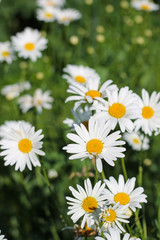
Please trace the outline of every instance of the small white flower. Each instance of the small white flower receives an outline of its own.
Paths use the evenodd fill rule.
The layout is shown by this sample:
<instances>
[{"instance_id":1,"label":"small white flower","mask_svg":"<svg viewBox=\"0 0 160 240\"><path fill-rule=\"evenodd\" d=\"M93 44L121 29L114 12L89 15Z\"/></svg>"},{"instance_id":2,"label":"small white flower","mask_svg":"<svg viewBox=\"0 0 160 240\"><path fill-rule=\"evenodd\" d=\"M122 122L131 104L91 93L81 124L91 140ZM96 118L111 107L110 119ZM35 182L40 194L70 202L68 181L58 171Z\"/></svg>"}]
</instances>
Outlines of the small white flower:
<instances>
[{"instance_id":1,"label":"small white flower","mask_svg":"<svg viewBox=\"0 0 160 240\"><path fill-rule=\"evenodd\" d=\"M52 22L56 20L56 15L57 9L51 7L47 7L42 9L37 9L37 19L41 21L48 22Z\"/></svg>"},{"instance_id":2,"label":"small white flower","mask_svg":"<svg viewBox=\"0 0 160 240\"><path fill-rule=\"evenodd\" d=\"M74 124L76 124L80 125L82 123L88 130L88 121L89 119L92 115L92 111L91 111L89 106L87 104L84 108L84 109L80 107L78 107L76 111L72 110L71 109L72 113L72 114L74 118L74 119L75 120L71 119L68 118L63 121L63 123L68 125L71 129L72 130L74 130Z\"/></svg>"},{"instance_id":3,"label":"small white flower","mask_svg":"<svg viewBox=\"0 0 160 240\"><path fill-rule=\"evenodd\" d=\"M18 83L10 85L8 85L4 86L1 90L1 94L5 96L7 100L11 100L19 96L21 92L23 92L25 90L29 90L31 86L29 82L25 81L27 82Z\"/></svg>"},{"instance_id":4,"label":"small white flower","mask_svg":"<svg viewBox=\"0 0 160 240\"><path fill-rule=\"evenodd\" d=\"M99 236L94 239L96 240L122 240L120 239L125 240L141 240L140 238L130 237L130 234L126 233L123 238L121 238L120 233L119 231L111 227L111 228L108 229L108 233L106 232L107 233L103 233L103 234L105 238L101 237L99 237Z\"/></svg>"},{"instance_id":5,"label":"small white flower","mask_svg":"<svg viewBox=\"0 0 160 240\"><path fill-rule=\"evenodd\" d=\"M12 36L11 40L12 38L13 47L18 53L19 57L22 57L26 59L29 58L33 61L36 61L37 59L38 58L42 56L42 55L41 51L45 49L46 49L48 40L46 38L42 37L39 31L38 30L34 30L28 27L26 28L25 28L23 32L17 33L16 36Z\"/></svg>"},{"instance_id":6,"label":"small white flower","mask_svg":"<svg viewBox=\"0 0 160 240\"><path fill-rule=\"evenodd\" d=\"M48 7L62 7L64 5L65 1L66 0L37 0L37 4L38 6L43 8Z\"/></svg>"},{"instance_id":7,"label":"small white flower","mask_svg":"<svg viewBox=\"0 0 160 240\"><path fill-rule=\"evenodd\" d=\"M74 188L70 186L69 188L74 198L70 197L66 197L66 199L70 202L66 202L69 204L68 210L69 209L68 215L72 215L71 218L75 224L81 217L83 217L81 225L81 228L84 228L86 222L89 228L93 223L94 225L94 217L95 211L103 205L106 201L106 197L103 193L103 191L105 186L103 183L101 186L101 181L98 181L95 185L93 189L92 190L92 185L89 179L88 179L84 181L85 190L79 185L77 183L77 187L78 191L74 189Z\"/></svg>"},{"instance_id":8,"label":"small white flower","mask_svg":"<svg viewBox=\"0 0 160 240\"><path fill-rule=\"evenodd\" d=\"M129 221L125 219L129 218L130 217L126 215L127 206L121 206L117 203L116 205L112 206L108 206L102 207L100 215L100 219L102 223L102 226L100 231L105 232L111 227L118 230L120 232L125 232L125 230L120 223L120 222L129 223Z\"/></svg>"},{"instance_id":9,"label":"small white flower","mask_svg":"<svg viewBox=\"0 0 160 240\"><path fill-rule=\"evenodd\" d=\"M99 100L100 101L94 103L94 105L92 108L96 110L98 112L94 115L97 119L101 118L106 119L104 120L109 121L109 125L113 131L118 123L120 128L120 129L123 133L126 130L130 132L133 130L134 126L132 119L134 119L140 116L140 109L137 103L137 99L136 99L135 95L128 87L124 87L119 90L120 91L116 90L112 92L108 91L108 102L101 98L97 100Z\"/></svg>"},{"instance_id":10,"label":"small white flower","mask_svg":"<svg viewBox=\"0 0 160 240\"><path fill-rule=\"evenodd\" d=\"M66 9L65 9L57 11L56 17L59 24L69 25L70 23L71 22L77 20L81 18L81 14L78 10L72 9L68 9L70 8Z\"/></svg>"},{"instance_id":11,"label":"small white flower","mask_svg":"<svg viewBox=\"0 0 160 240\"><path fill-rule=\"evenodd\" d=\"M5 121L5 123L4 124L0 126L0 137L3 138L10 138L10 134L12 131L13 130L18 131L16 132L20 133L20 123L23 123L24 128L26 129L31 127L31 124L27 122L23 121Z\"/></svg>"},{"instance_id":12,"label":"small white flower","mask_svg":"<svg viewBox=\"0 0 160 240\"><path fill-rule=\"evenodd\" d=\"M154 3L155 2L153 2L146 0L139 0L137 1L133 1L131 2L131 6L138 10L142 10L150 12L151 11L155 11L159 10L159 5Z\"/></svg>"},{"instance_id":13,"label":"small white flower","mask_svg":"<svg viewBox=\"0 0 160 240\"><path fill-rule=\"evenodd\" d=\"M145 136L139 132L133 132L129 133L124 133L123 138L132 148L134 150L139 151L144 150L148 150L149 148L149 138Z\"/></svg>"},{"instance_id":14,"label":"small white flower","mask_svg":"<svg viewBox=\"0 0 160 240\"><path fill-rule=\"evenodd\" d=\"M68 158L71 159L79 159L83 160L87 158L93 159L91 158L95 157L96 159L96 165L99 172L102 172L102 163L101 159L104 159L109 165L113 166L115 165L114 161L116 161L118 157L119 158L124 157L123 151L124 153L125 149L125 148L119 146L125 144L125 143L126 142L117 140L121 138L120 131L117 131L111 134L109 134L110 132L110 128L109 128L107 123L104 123L104 121L99 122L95 121L93 117L92 116L89 120L88 125L88 129L87 131L86 127L82 124L79 126L75 124L74 126L75 128L76 134L71 133L67 134L67 137L74 142L74 144L70 144L62 148L68 152L74 154Z\"/></svg>"},{"instance_id":15,"label":"small white flower","mask_svg":"<svg viewBox=\"0 0 160 240\"><path fill-rule=\"evenodd\" d=\"M10 165L12 165L11 166L15 164L15 168L16 172L18 170L23 171L27 164L27 167L32 171L32 167L31 163L32 163L34 167L39 166L41 166L37 156L38 155L44 156L45 154L41 149L43 144L44 143L40 140L45 136L41 134L43 130L39 130L35 132L35 128L33 127L28 128L30 127L25 128L25 123L24 125L21 121L19 128L20 131L18 132L12 128L12 132L9 133L10 136L6 137L6 138L1 140L0 143L2 151L0 154L0 156L4 156L5 166Z\"/></svg>"},{"instance_id":16,"label":"small white flower","mask_svg":"<svg viewBox=\"0 0 160 240\"><path fill-rule=\"evenodd\" d=\"M34 104L33 103L33 97L27 94L28 95L24 95L18 99L18 103L20 108L22 111L22 113L26 113L28 111L32 108L33 108Z\"/></svg>"},{"instance_id":17,"label":"small white flower","mask_svg":"<svg viewBox=\"0 0 160 240\"><path fill-rule=\"evenodd\" d=\"M69 84L75 83L76 82L81 84L86 85L87 82L89 78L96 78L100 76L97 74L95 70L89 67L80 65L81 66L73 65L70 64L66 66L63 70L63 71L68 74L65 74L64 73L63 78L65 78Z\"/></svg>"},{"instance_id":18,"label":"small white flower","mask_svg":"<svg viewBox=\"0 0 160 240\"><path fill-rule=\"evenodd\" d=\"M101 88L100 85L100 77L95 77L97 78L91 78L87 80L86 86L84 86L78 83L72 83L67 91L68 92L74 94L73 96L69 96L66 100L65 102L72 101L76 101L74 108L74 110L83 103L88 103L92 104L94 101L95 100L99 100L103 98L107 97L107 91L108 89L108 93L113 91L118 88L117 87L116 85L112 84L112 80L108 80L102 84Z\"/></svg>"},{"instance_id":19,"label":"small white flower","mask_svg":"<svg viewBox=\"0 0 160 240\"><path fill-rule=\"evenodd\" d=\"M135 185L136 178L134 177L130 179L129 178L125 184L124 177L121 175L119 175L118 183L113 176L108 179L110 180L104 180L109 190L105 189L105 193L106 193L109 203L114 204L119 203L120 205L127 206L133 211L135 212L136 210L136 208L141 208L141 207L140 203L147 202L146 197L147 197L144 193L143 195L144 189L141 187L139 187L134 189Z\"/></svg>"},{"instance_id":20,"label":"small white flower","mask_svg":"<svg viewBox=\"0 0 160 240\"><path fill-rule=\"evenodd\" d=\"M49 90L44 92L43 93L41 89L37 89L34 94L33 99L33 106L36 107L36 108L39 114L40 113L41 113L43 108L46 109L51 109L52 107L53 97L50 96L50 92Z\"/></svg>"},{"instance_id":21,"label":"small white flower","mask_svg":"<svg viewBox=\"0 0 160 240\"><path fill-rule=\"evenodd\" d=\"M0 42L0 62L6 62L10 64L15 58L15 55L14 57L10 42L6 41L8 42Z\"/></svg>"},{"instance_id":22,"label":"small white flower","mask_svg":"<svg viewBox=\"0 0 160 240\"><path fill-rule=\"evenodd\" d=\"M2 235L0 235L0 240L6 240L8 239L4 238L6 236ZM0 229L0 234L1 234L1 230Z\"/></svg>"},{"instance_id":23,"label":"small white flower","mask_svg":"<svg viewBox=\"0 0 160 240\"><path fill-rule=\"evenodd\" d=\"M148 92L144 89L142 89L142 100L137 94L137 98L139 106L141 110L141 113L137 120L136 120L134 124L135 126L135 131L137 131L141 128L144 133L150 135L152 135L152 132L158 130L156 129L160 128L160 101L159 103L160 97L160 91L159 93L153 92L149 98L149 96Z\"/></svg>"}]
</instances>

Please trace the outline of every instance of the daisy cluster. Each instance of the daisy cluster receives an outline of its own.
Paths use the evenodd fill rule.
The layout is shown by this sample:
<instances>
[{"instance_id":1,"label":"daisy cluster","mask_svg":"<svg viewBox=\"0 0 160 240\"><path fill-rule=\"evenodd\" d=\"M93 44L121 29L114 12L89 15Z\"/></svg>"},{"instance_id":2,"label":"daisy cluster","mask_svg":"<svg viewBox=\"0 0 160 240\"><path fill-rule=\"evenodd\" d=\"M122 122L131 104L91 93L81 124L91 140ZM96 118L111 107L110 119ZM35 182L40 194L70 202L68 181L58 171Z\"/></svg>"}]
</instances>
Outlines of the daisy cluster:
<instances>
[{"instance_id":1,"label":"daisy cluster","mask_svg":"<svg viewBox=\"0 0 160 240\"><path fill-rule=\"evenodd\" d=\"M77 10L70 8L62 9L65 3L65 0L37 0L37 4L39 8L37 10L37 19L41 21L48 22L52 22L57 21L59 24L68 25L72 22L81 18L81 13Z\"/></svg>"},{"instance_id":2,"label":"daisy cluster","mask_svg":"<svg viewBox=\"0 0 160 240\"><path fill-rule=\"evenodd\" d=\"M158 135L160 128L160 94L154 91L151 95L144 89L142 89L142 97L139 96L126 86L119 89L110 79L102 83L100 77L96 71L89 67L68 64L64 69L63 77L68 82L69 86L67 92L71 95L67 97L66 102L74 101L74 106L72 110L73 119L66 118L64 122L72 132L67 134L67 138L73 142L62 148L70 154L69 159L71 160L78 159L82 161L87 158L90 159L92 164L96 166L97 171L102 174L104 182L98 181L93 188L90 179L84 180L84 188L77 184L77 190L70 186L69 188L73 197L66 196L69 211L67 211L74 223L80 222L79 230L75 230L77 236L92 236L88 234L93 234L97 240L101 240L105 239L128 240L141 239L132 236L125 231L129 228L125 226L130 222L130 218L137 208L142 208L141 204L147 202L143 187L135 187L136 177L124 179L123 175L119 175L118 181L112 176L105 180L102 162L108 163L111 166L115 166L115 162L120 158L124 158L126 149L123 145L127 142L131 146L133 150L140 151L149 149L149 138L153 133Z\"/></svg>"}]
</instances>

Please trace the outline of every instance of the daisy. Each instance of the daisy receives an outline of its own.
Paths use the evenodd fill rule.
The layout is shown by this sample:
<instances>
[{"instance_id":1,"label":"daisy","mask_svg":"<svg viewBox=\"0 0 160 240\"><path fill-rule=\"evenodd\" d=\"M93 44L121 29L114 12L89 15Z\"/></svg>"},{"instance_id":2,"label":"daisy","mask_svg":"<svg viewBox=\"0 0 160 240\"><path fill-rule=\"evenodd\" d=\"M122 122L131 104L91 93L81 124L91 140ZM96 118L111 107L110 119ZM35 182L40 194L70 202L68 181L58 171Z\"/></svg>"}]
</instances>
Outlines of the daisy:
<instances>
[{"instance_id":1,"label":"daisy","mask_svg":"<svg viewBox=\"0 0 160 240\"><path fill-rule=\"evenodd\" d=\"M26 82L18 83L4 86L1 90L1 94L5 96L7 100L11 100L19 96L21 92L23 92L25 90L29 90L31 87L30 83L27 80Z\"/></svg>"},{"instance_id":2,"label":"daisy","mask_svg":"<svg viewBox=\"0 0 160 240\"><path fill-rule=\"evenodd\" d=\"M71 84L77 82L81 84L85 85L88 79L91 78L98 78L99 76L94 69L90 68L89 67L80 65L80 66L68 64L63 70L63 71L68 74L64 74L63 77L64 78L65 78L69 84Z\"/></svg>"},{"instance_id":3,"label":"daisy","mask_svg":"<svg viewBox=\"0 0 160 240\"><path fill-rule=\"evenodd\" d=\"M58 12L57 10L57 14L56 17L59 24L69 25L70 23L70 22L80 19L82 17L80 12L78 10L67 8L69 9L60 10L60 8Z\"/></svg>"},{"instance_id":4,"label":"daisy","mask_svg":"<svg viewBox=\"0 0 160 240\"><path fill-rule=\"evenodd\" d=\"M43 8L48 7L62 7L64 5L65 1L66 0L37 0L37 4L38 6Z\"/></svg>"},{"instance_id":5,"label":"daisy","mask_svg":"<svg viewBox=\"0 0 160 240\"><path fill-rule=\"evenodd\" d=\"M100 219L102 223L101 231L103 232L104 231L105 233L107 229L111 227L118 230L120 232L125 232L125 230L120 223L120 222L129 223L128 219L127 221L126 219L130 217L126 215L126 212L127 206L119 206L119 204L117 204L113 206L106 206L102 208L100 215Z\"/></svg>"},{"instance_id":6,"label":"daisy","mask_svg":"<svg viewBox=\"0 0 160 240\"><path fill-rule=\"evenodd\" d=\"M115 177L110 177L109 180L104 180L109 190L105 189L105 192L108 197L108 199L109 203L114 204L118 203L123 206L128 206L131 210L135 212L136 210L136 208L141 208L140 202L141 203L145 203L147 202L146 198L148 197L144 194L143 195L144 189L141 187L139 187L134 189L135 185L136 178L134 177L130 179L129 178L125 184L124 177L121 175L119 175L118 183L114 178Z\"/></svg>"},{"instance_id":7,"label":"daisy","mask_svg":"<svg viewBox=\"0 0 160 240\"><path fill-rule=\"evenodd\" d=\"M25 95L24 95L18 99L18 103L20 108L22 112L22 113L26 113L28 111L32 108L33 108L34 104L33 101L33 97L31 95L27 94Z\"/></svg>"},{"instance_id":8,"label":"daisy","mask_svg":"<svg viewBox=\"0 0 160 240\"><path fill-rule=\"evenodd\" d=\"M45 7L47 8L39 9L37 11L37 19L41 21L48 22L52 22L56 20L56 15L57 9L50 7Z\"/></svg>"},{"instance_id":9,"label":"daisy","mask_svg":"<svg viewBox=\"0 0 160 240\"><path fill-rule=\"evenodd\" d=\"M97 78L91 78L87 80L86 86L84 86L78 83L72 83L67 91L68 92L74 94L74 96L69 96L66 100L65 102L72 101L76 101L74 108L74 110L80 105L83 103L93 103L94 101L95 100L107 97L107 89L108 91L108 92L113 91L118 88L115 86L117 85L111 84L113 80L110 80L106 81L100 88L100 77L95 77Z\"/></svg>"},{"instance_id":10,"label":"daisy","mask_svg":"<svg viewBox=\"0 0 160 240\"><path fill-rule=\"evenodd\" d=\"M159 5L154 3L155 2L153 2L146 0L141 0L137 1L133 1L131 2L131 6L138 10L142 10L150 12L148 11L155 11L159 10Z\"/></svg>"},{"instance_id":11,"label":"daisy","mask_svg":"<svg viewBox=\"0 0 160 240\"><path fill-rule=\"evenodd\" d=\"M87 131L86 127L82 124L79 126L75 124L74 126L76 133L76 134L71 133L67 134L67 137L74 142L74 144L70 144L62 148L68 152L74 154L68 158L71 159L79 159L83 160L87 158L91 158L89 159L95 158L96 160L96 165L99 172L102 172L102 163L101 159L104 159L109 165L114 166L114 161L116 161L118 157L119 158L125 157L124 156L123 152L127 149L119 146L125 144L125 142L123 141L116 141L121 138L120 131L117 131L111 134L109 134L110 130L107 123L104 123L104 121L99 122L97 121L92 117L91 117L88 122L88 129Z\"/></svg>"},{"instance_id":12,"label":"daisy","mask_svg":"<svg viewBox=\"0 0 160 240\"><path fill-rule=\"evenodd\" d=\"M8 239L4 238L6 236L2 235L0 235L0 240L6 240ZM1 230L0 229L0 234L1 234Z\"/></svg>"},{"instance_id":13,"label":"daisy","mask_svg":"<svg viewBox=\"0 0 160 240\"><path fill-rule=\"evenodd\" d=\"M80 107L78 107L76 111L72 110L71 109L72 113L72 114L74 118L74 119L75 120L71 119L68 118L63 121L63 123L68 125L73 131L74 129L74 124L76 124L80 125L82 123L88 130L88 121L89 119L92 115L92 111L91 111L89 106L87 104L84 108L84 109Z\"/></svg>"},{"instance_id":14,"label":"daisy","mask_svg":"<svg viewBox=\"0 0 160 240\"><path fill-rule=\"evenodd\" d=\"M12 48L11 47L10 42L6 41L8 42L0 42L0 62L6 62L10 64L14 59L15 58L13 54Z\"/></svg>"},{"instance_id":15,"label":"daisy","mask_svg":"<svg viewBox=\"0 0 160 240\"><path fill-rule=\"evenodd\" d=\"M144 150L148 150L149 148L149 138L145 136L139 132L134 132L130 133L124 133L123 138L132 148L134 150L139 151Z\"/></svg>"},{"instance_id":16,"label":"daisy","mask_svg":"<svg viewBox=\"0 0 160 240\"><path fill-rule=\"evenodd\" d=\"M12 36L12 41L14 49L18 52L19 57L22 57L26 59L29 58L33 61L36 61L37 59L38 58L42 56L42 55L41 51L45 49L46 49L48 40L46 38L42 37L39 31L38 30L34 30L28 27L26 28L25 28L23 32L17 33L16 36Z\"/></svg>"},{"instance_id":17,"label":"daisy","mask_svg":"<svg viewBox=\"0 0 160 240\"><path fill-rule=\"evenodd\" d=\"M156 129L160 127L160 101L159 103L160 97L160 91L159 93L153 92L149 98L149 96L148 92L144 89L142 89L142 100L137 94L137 98L139 106L141 110L141 113L139 117L135 122L135 131L137 131L141 128L144 133L150 135L152 135L152 132L158 130Z\"/></svg>"},{"instance_id":18,"label":"daisy","mask_svg":"<svg viewBox=\"0 0 160 240\"><path fill-rule=\"evenodd\" d=\"M45 136L41 134L42 130L35 131L35 128L31 126L29 129L29 127L25 128L25 124L21 122L19 128L20 131L18 133L16 130L12 129L9 134L10 136L6 137L6 138L1 140L0 143L2 151L0 154L0 156L4 156L5 166L10 165L12 165L11 166L15 164L15 169L17 172L18 168L21 172L25 169L26 165L32 171L32 167L31 163L32 163L34 167L39 166L41 166L37 156L38 155L44 156L45 154L41 149L43 144L44 143L40 140Z\"/></svg>"},{"instance_id":19,"label":"daisy","mask_svg":"<svg viewBox=\"0 0 160 240\"><path fill-rule=\"evenodd\" d=\"M76 190L71 186L69 188L74 198L70 197L66 197L66 199L70 202L66 202L69 204L68 210L69 209L68 215L72 215L71 218L75 224L82 216L83 218L81 224L81 228L84 228L86 222L89 228L95 222L94 217L96 210L97 209L103 205L106 201L106 196L102 194L105 186L105 184L101 185L101 181L98 181L95 185L93 189L92 190L92 185L89 179L88 179L84 181L84 186L85 186L84 190L80 185L77 184L77 187L78 191Z\"/></svg>"},{"instance_id":20,"label":"daisy","mask_svg":"<svg viewBox=\"0 0 160 240\"><path fill-rule=\"evenodd\" d=\"M109 240L121 240L120 232L117 230L113 228L109 228L108 231L108 233L106 232L107 233L103 233L103 234L105 238L97 236L95 239L96 240L106 240L104 239ZM126 233L123 238L122 240L141 240L141 239L133 237L130 238L130 234Z\"/></svg>"},{"instance_id":21,"label":"daisy","mask_svg":"<svg viewBox=\"0 0 160 240\"><path fill-rule=\"evenodd\" d=\"M43 108L47 109L51 109L52 107L53 97L50 96L50 91L48 90L49 91L42 92L42 90L41 89L37 89L34 94L33 99L33 106L36 107L36 108L39 114L40 113L41 113Z\"/></svg>"},{"instance_id":22,"label":"daisy","mask_svg":"<svg viewBox=\"0 0 160 240\"><path fill-rule=\"evenodd\" d=\"M24 123L23 124L24 128L27 129L28 127L28 130L31 126L31 124L25 121L5 121L5 123L4 124L0 126L0 137L3 138L7 138L11 135L9 134L13 131L12 130L18 131L16 132L20 133L20 124Z\"/></svg>"},{"instance_id":23,"label":"daisy","mask_svg":"<svg viewBox=\"0 0 160 240\"><path fill-rule=\"evenodd\" d=\"M109 121L111 129L114 130L117 124L119 124L120 129L123 133L126 130L130 132L133 130L134 126L133 122L131 120L136 118L141 115L140 114L140 110L135 95L128 87L124 87L119 90L119 93L117 89L113 92L108 91L108 102L101 98L97 100L99 100L100 101L94 103L93 109L94 109L98 112L94 115L96 119L97 118L102 118L106 120L107 121Z\"/></svg>"}]
</instances>

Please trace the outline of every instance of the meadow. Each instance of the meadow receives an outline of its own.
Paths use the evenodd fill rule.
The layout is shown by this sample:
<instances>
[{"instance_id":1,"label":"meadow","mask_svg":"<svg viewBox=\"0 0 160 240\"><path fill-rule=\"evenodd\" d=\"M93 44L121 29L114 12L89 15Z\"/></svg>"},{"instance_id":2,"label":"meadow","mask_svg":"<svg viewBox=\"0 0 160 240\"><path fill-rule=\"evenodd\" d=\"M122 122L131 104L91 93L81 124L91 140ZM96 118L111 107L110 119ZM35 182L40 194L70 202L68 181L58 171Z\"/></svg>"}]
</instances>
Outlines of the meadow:
<instances>
[{"instance_id":1,"label":"meadow","mask_svg":"<svg viewBox=\"0 0 160 240\"><path fill-rule=\"evenodd\" d=\"M125 158L118 158L113 168L103 160L103 173L98 172L93 161L89 159L83 161L77 160L69 160L70 155L62 148L72 142L66 135L72 132L70 127L62 122L67 118L73 118L71 110L74 106L74 101L64 102L72 94L67 92L69 85L64 76L64 67L69 64L78 66L83 65L94 69L100 77L101 85L110 78L120 89L126 86L140 96L143 88L151 95L153 91L160 92L160 56L159 52L160 32L160 11L145 11L132 8L130 0L66 0L64 8L73 8L81 12L81 17L75 21L71 21L67 26L56 21L46 22L38 20L36 13L38 6L36 0L29 1L21 0L1 0L0 5L0 42L11 41L11 37L22 31L27 27L40 30L41 36L48 40L47 47L42 52L42 56L33 61L29 58L20 57L14 51L15 59L10 63L0 60L0 126L6 121L15 121L24 120L34 126L36 130L41 129L44 136L42 149L46 156L38 156L41 166L33 167L30 171L27 166L23 171L15 170L15 165L4 166L4 156L0 156L0 229L8 240L48 240L95 239L95 235L91 236L87 233L80 235L68 212L68 207L66 196L72 196L69 185L76 189L76 183L84 188L84 181L89 177L93 186L99 180L108 179L112 175L117 181L120 174L136 179L136 187L143 187L147 198L147 203L142 203L142 209L138 209L129 219L130 223L123 228L132 235L143 240L160 240L160 176L159 172L160 162L160 135L150 134L145 134L149 140L149 149L138 151L133 149L126 143ZM33 95L36 89L40 89L44 92L50 90L50 95L53 99L51 109L43 109L42 112L33 107L24 113L20 108L18 102L19 97L25 94ZM30 89L26 90L18 96L14 97L1 94L4 86L18 83L22 84L27 81L30 83ZM117 124L116 130L120 129ZM81 220L75 223L80 224ZM158 0L154 2L159 4Z\"/></svg>"}]
</instances>

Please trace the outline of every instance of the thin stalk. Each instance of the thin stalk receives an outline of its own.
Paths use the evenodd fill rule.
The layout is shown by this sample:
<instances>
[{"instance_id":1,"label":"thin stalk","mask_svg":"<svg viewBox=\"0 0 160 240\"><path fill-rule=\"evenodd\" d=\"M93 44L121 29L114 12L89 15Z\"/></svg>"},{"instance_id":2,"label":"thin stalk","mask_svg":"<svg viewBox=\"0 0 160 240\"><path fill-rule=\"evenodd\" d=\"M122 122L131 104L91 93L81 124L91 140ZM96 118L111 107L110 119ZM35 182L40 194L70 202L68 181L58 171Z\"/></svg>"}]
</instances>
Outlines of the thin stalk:
<instances>
[{"instance_id":1,"label":"thin stalk","mask_svg":"<svg viewBox=\"0 0 160 240\"><path fill-rule=\"evenodd\" d=\"M124 158L121 158L121 161L123 173L126 181L127 181L128 178L126 169L125 164Z\"/></svg>"},{"instance_id":2,"label":"thin stalk","mask_svg":"<svg viewBox=\"0 0 160 240\"><path fill-rule=\"evenodd\" d=\"M101 176L102 174L102 178L103 180L107 178L106 177L104 171L102 171Z\"/></svg>"}]
</instances>

